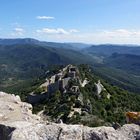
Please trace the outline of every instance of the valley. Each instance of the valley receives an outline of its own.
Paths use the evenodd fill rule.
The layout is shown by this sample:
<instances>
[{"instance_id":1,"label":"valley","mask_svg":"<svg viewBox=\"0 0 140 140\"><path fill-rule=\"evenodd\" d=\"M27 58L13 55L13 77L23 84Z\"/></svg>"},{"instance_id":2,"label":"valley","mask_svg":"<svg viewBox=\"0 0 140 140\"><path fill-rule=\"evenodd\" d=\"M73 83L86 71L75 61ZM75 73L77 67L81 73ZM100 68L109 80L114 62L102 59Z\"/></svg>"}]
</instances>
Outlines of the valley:
<instances>
[{"instance_id":1,"label":"valley","mask_svg":"<svg viewBox=\"0 0 140 140\"><path fill-rule=\"evenodd\" d=\"M40 83L43 79L44 81L46 76L45 72L50 69L54 67L64 66L70 64L88 64L94 68L97 75L101 76L112 84L116 85L129 91L139 93L140 85L139 87L140 82L139 75L140 71L139 66L139 59L140 51L138 46L103 45L95 46L77 43L63 43L43 42L36 40L27 38L29 39L12 39L10 40L4 39L0 41L0 76L1 80L0 89L4 91L16 93L19 92L24 92L23 89L30 90L29 87L34 87L35 84ZM104 52L101 51L104 50ZM111 51L110 49L111 46Z\"/></svg>"}]
</instances>

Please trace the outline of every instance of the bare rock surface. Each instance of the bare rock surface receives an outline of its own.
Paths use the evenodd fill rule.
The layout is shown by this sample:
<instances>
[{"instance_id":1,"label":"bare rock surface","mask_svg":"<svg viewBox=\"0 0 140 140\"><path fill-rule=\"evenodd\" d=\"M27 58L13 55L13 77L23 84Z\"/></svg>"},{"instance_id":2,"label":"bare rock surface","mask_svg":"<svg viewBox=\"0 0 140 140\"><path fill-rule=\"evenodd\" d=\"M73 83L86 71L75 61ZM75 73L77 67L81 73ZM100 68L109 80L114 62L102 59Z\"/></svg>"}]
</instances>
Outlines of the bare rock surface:
<instances>
[{"instance_id":1,"label":"bare rock surface","mask_svg":"<svg viewBox=\"0 0 140 140\"><path fill-rule=\"evenodd\" d=\"M0 92L0 123L8 122L21 121L25 121L34 122L39 120L40 118L39 116L32 114L32 105L25 102L22 102L19 96L16 96L12 94L8 94L3 92Z\"/></svg>"},{"instance_id":2,"label":"bare rock surface","mask_svg":"<svg viewBox=\"0 0 140 140\"><path fill-rule=\"evenodd\" d=\"M0 92L0 140L140 140L140 127L139 125L131 124L127 124L123 126L116 130L112 127L104 127L106 126L92 128L81 125L68 125L61 123L62 124L48 123L42 121L39 116L32 114L32 107L29 103L21 102L20 97L2 92Z\"/></svg>"}]
</instances>

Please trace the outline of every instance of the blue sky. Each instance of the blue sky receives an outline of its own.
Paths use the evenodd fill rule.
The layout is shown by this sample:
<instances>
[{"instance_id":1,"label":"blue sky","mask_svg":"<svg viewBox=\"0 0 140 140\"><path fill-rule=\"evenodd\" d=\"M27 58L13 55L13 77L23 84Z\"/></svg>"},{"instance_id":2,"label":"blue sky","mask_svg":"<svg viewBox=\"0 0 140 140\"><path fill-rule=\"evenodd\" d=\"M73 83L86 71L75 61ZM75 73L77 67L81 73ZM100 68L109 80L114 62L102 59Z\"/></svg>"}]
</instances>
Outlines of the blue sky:
<instances>
[{"instance_id":1,"label":"blue sky","mask_svg":"<svg viewBox=\"0 0 140 140\"><path fill-rule=\"evenodd\" d=\"M0 38L22 38L29 37L47 41L68 42L80 42L100 44L104 43L135 44L140 44L140 0L1 0L0 7Z\"/></svg>"}]
</instances>

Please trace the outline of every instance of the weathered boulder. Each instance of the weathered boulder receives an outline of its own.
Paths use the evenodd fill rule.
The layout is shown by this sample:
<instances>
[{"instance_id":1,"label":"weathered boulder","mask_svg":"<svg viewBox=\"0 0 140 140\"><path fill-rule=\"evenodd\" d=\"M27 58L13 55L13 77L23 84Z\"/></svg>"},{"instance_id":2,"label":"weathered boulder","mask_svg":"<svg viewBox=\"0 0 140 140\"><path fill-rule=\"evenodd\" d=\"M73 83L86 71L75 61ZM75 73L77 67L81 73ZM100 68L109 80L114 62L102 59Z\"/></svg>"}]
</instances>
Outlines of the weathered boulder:
<instances>
[{"instance_id":1,"label":"weathered boulder","mask_svg":"<svg viewBox=\"0 0 140 140\"><path fill-rule=\"evenodd\" d=\"M81 125L70 125L62 124L58 126L62 127L61 128L61 132L59 138L59 140L82 140L83 138L83 126Z\"/></svg>"},{"instance_id":2,"label":"weathered boulder","mask_svg":"<svg viewBox=\"0 0 140 140\"><path fill-rule=\"evenodd\" d=\"M112 127L107 127L103 126L103 127L92 128L86 127L88 128L84 128L84 140L125 140L125 138L122 134L121 136L119 132L118 134L115 129Z\"/></svg>"},{"instance_id":3,"label":"weathered boulder","mask_svg":"<svg viewBox=\"0 0 140 140\"><path fill-rule=\"evenodd\" d=\"M115 128L109 127L102 127L92 128L80 125L75 125L57 124L52 124L48 125L40 124L34 124L36 125L30 124L28 125L27 126L28 122L25 127L20 127L15 129L11 134L11 140L53 140L139 140L140 134L140 128L138 125L130 124L125 125L121 128L118 130L113 129Z\"/></svg>"},{"instance_id":4,"label":"weathered boulder","mask_svg":"<svg viewBox=\"0 0 140 140\"><path fill-rule=\"evenodd\" d=\"M59 126L47 125L39 123L40 124L29 124L29 126L27 122L27 126L22 127L18 128L16 128L16 130L11 133L11 139L9 140L57 140L59 137L59 133L61 132L61 128Z\"/></svg>"},{"instance_id":5,"label":"weathered boulder","mask_svg":"<svg viewBox=\"0 0 140 140\"><path fill-rule=\"evenodd\" d=\"M116 133L120 133L122 135L128 139L126 140L131 140L135 139L136 140L140 140L140 126L135 124L126 124L124 125L117 130L116 129Z\"/></svg>"},{"instance_id":6,"label":"weathered boulder","mask_svg":"<svg viewBox=\"0 0 140 140\"><path fill-rule=\"evenodd\" d=\"M37 121L41 118L39 116L32 114L32 105L25 102L23 102L21 101L19 96L17 96L9 94L2 92L0 92L0 123L3 122L1 123L7 122L22 121L26 121L33 122Z\"/></svg>"},{"instance_id":7,"label":"weathered boulder","mask_svg":"<svg viewBox=\"0 0 140 140\"><path fill-rule=\"evenodd\" d=\"M95 83L96 91L97 96L100 97L101 96L100 93L104 90L106 89L104 87L101 83L99 79L98 83Z\"/></svg>"}]
</instances>

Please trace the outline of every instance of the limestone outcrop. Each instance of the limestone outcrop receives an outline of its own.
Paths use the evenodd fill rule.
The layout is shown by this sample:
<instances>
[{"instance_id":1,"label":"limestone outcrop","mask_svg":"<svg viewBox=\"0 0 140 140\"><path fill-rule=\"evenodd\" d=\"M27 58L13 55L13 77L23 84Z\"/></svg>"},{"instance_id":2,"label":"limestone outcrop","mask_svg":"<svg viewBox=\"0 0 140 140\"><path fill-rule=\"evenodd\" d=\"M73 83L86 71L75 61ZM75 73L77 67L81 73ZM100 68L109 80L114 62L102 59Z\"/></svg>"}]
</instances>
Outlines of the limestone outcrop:
<instances>
[{"instance_id":1,"label":"limestone outcrop","mask_svg":"<svg viewBox=\"0 0 140 140\"><path fill-rule=\"evenodd\" d=\"M140 140L140 126L135 124L127 124L117 129L115 129L112 127L104 127L106 126L92 128L81 125L67 125L62 123L60 124L53 123L47 122L42 121L40 117L36 115L32 114L32 106L29 104L21 101L19 96L17 96L9 94L2 92L0 92L0 140Z\"/></svg>"},{"instance_id":2,"label":"limestone outcrop","mask_svg":"<svg viewBox=\"0 0 140 140\"><path fill-rule=\"evenodd\" d=\"M22 102L19 96L17 94L16 96L12 94L8 94L3 92L0 92L0 123L9 122L20 121L24 121L35 122L41 119L40 118L40 117L36 115L32 114L32 105L25 102Z\"/></svg>"},{"instance_id":3,"label":"limestone outcrop","mask_svg":"<svg viewBox=\"0 0 140 140\"><path fill-rule=\"evenodd\" d=\"M112 127L102 127L92 128L81 125L76 125L56 124L50 124L46 125L42 123L36 123L36 124L28 122L21 121L17 121L10 124L5 124L1 129L2 134L0 138L2 140L139 140L140 138L140 126L133 124L127 124L117 130L116 130Z\"/></svg>"}]
</instances>

